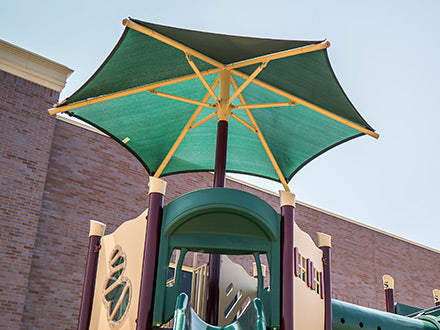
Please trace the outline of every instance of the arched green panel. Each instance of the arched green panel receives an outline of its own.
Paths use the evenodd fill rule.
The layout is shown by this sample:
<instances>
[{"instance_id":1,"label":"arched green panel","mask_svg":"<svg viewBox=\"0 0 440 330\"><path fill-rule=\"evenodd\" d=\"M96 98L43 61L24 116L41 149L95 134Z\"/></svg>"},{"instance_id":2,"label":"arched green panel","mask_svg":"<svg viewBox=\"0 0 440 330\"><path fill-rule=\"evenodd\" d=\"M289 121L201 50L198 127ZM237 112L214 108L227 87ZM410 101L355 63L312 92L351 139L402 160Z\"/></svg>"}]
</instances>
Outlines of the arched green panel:
<instances>
[{"instance_id":1,"label":"arched green panel","mask_svg":"<svg viewBox=\"0 0 440 330\"><path fill-rule=\"evenodd\" d=\"M224 188L210 188L189 193L178 198L164 207L158 261L158 269L156 279L155 304L153 320L155 327L169 320L173 314L178 292L175 286L166 288L166 272L173 249L181 249L187 251L221 254L254 254L266 253L271 261L270 265L271 282L270 291L265 290L262 285L258 287L259 297L263 302L267 323L274 326L279 326L280 268L280 215L265 201L249 193L239 190Z\"/></svg>"}]
</instances>

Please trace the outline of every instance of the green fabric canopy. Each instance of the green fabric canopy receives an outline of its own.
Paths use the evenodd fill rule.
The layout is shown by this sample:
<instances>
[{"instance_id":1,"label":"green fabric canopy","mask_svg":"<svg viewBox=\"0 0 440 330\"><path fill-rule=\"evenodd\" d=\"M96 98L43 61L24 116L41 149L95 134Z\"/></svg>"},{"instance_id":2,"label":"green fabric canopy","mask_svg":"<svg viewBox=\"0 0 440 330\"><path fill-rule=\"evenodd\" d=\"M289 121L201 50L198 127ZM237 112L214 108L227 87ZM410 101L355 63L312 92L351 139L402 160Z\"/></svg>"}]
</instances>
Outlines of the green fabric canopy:
<instances>
[{"instance_id":1,"label":"green fabric canopy","mask_svg":"<svg viewBox=\"0 0 440 330\"><path fill-rule=\"evenodd\" d=\"M157 91L190 99L201 101L208 92L189 64L185 52L153 37L127 27L117 45L94 75L76 92L59 105L59 110L66 106L71 106L68 113L98 128L120 143L137 157L151 175L155 173L195 110L197 105L158 96L147 91L131 93L131 89L163 82L165 86L157 88ZM346 125L345 120L369 131L374 131L355 109L341 88L330 66L326 48L302 54L271 60L256 78L260 82L304 101L290 106L250 109L284 177L287 181L308 162L329 149L365 133ZM226 65L289 50L323 44L319 41L275 40L233 36L186 30L162 26L131 19L135 23L156 32ZM278 176L257 134L233 118L230 117L226 171L251 174L279 181ZM196 128L189 130L161 175L197 171L212 171L214 167L217 122L215 117ZM291 100L252 81L241 93L247 104L291 102ZM232 75L239 87L251 75L260 63L236 68ZM201 72L216 69L214 65L201 60L194 55L190 57ZM92 104L85 101L128 90L127 95ZM232 112L252 126L251 122L244 109L237 109ZM203 108L195 122L215 112L213 108ZM336 120L316 111L309 104L325 110L341 119ZM167 85L167 81L194 74L191 79ZM220 73L204 75L207 82L210 86ZM242 103L237 97L232 104L237 106ZM211 97L206 103L216 103ZM214 92L219 96L219 86ZM231 86L231 95L235 92Z\"/></svg>"}]
</instances>

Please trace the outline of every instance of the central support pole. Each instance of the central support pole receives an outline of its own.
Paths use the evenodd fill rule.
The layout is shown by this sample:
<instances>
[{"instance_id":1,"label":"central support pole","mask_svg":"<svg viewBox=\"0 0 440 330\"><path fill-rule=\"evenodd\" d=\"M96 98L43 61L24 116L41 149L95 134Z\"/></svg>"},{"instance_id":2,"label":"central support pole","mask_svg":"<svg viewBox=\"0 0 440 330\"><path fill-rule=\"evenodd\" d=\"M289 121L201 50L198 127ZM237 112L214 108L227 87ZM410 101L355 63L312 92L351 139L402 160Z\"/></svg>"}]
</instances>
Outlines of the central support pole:
<instances>
[{"instance_id":1,"label":"central support pole","mask_svg":"<svg viewBox=\"0 0 440 330\"><path fill-rule=\"evenodd\" d=\"M214 179L214 187L224 187L225 185L226 164L227 152L228 126L230 86L230 73L226 70L220 71L220 99L218 105L217 113L218 117L215 164ZM209 262L209 268L208 291L206 315L206 320L209 324L218 325L219 291L220 271L221 255L214 255L210 255Z\"/></svg>"}]
</instances>

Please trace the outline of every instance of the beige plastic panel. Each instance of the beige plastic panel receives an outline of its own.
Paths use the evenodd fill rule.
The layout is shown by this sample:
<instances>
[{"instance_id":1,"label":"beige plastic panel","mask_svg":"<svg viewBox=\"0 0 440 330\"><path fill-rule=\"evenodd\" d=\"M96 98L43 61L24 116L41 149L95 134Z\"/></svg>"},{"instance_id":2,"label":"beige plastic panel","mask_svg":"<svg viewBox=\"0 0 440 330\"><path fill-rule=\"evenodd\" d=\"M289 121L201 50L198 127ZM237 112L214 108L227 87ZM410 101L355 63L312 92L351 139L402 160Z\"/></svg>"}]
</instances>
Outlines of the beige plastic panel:
<instances>
[{"instance_id":1,"label":"beige plastic panel","mask_svg":"<svg viewBox=\"0 0 440 330\"><path fill-rule=\"evenodd\" d=\"M306 283L298 277L294 277L294 329L310 329L317 330L324 329L324 301L317 292L309 288ZM294 242L295 246L303 256L310 259L313 263L315 269L319 272L323 272L322 257L322 252L314 243L310 236L299 228L295 222L294 235Z\"/></svg>"},{"instance_id":2,"label":"beige plastic panel","mask_svg":"<svg viewBox=\"0 0 440 330\"><path fill-rule=\"evenodd\" d=\"M241 311L241 307L246 301L249 296L251 300L257 297L257 279L250 276L242 266L233 262L227 257L227 256L221 255L220 287L219 290L220 294L219 303L219 311L218 322L220 326L224 326L230 324L238 313ZM225 311L237 295L239 295L238 299L225 318Z\"/></svg>"},{"instance_id":3,"label":"beige plastic panel","mask_svg":"<svg viewBox=\"0 0 440 330\"><path fill-rule=\"evenodd\" d=\"M99 255L96 280L90 327L90 329L135 329L136 325L135 321L137 316L137 311L139 295L144 242L145 238L147 209L135 219L124 222L121 226L112 233L101 238L101 248ZM111 272L110 263L110 257L116 247L120 248L125 258L124 270L119 278L130 284L130 299L127 311L120 321L113 325L109 324L109 312L104 297L103 293Z\"/></svg>"}]
</instances>

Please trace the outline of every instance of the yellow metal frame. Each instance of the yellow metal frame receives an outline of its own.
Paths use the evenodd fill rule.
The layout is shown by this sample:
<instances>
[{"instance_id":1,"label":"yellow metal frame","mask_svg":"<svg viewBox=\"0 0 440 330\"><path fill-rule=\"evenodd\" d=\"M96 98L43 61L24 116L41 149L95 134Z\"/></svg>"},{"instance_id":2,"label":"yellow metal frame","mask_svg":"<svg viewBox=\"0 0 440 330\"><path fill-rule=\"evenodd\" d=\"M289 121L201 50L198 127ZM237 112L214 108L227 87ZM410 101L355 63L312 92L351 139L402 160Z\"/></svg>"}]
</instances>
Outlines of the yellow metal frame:
<instances>
[{"instance_id":1,"label":"yellow metal frame","mask_svg":"<svg viewBox=\"0 0 440 330\"><path fill-rule=\"evenodd\" d=\"M187 54L187 60L193 70L201 81L203 85L204 85L208 92L215 101L218 102L218 100L217 96L211 88L200 71L196 65L192 60L190 55Z\"/></svg>"},{"instance_id":2,"label":"yellow metal frame","mask_svg":"<svg viewBox=\"0 0 440 330\"><path fill-rule=\"evenodd\" d=\"M265 108L278 107L293 106L296 104L292 102L279 102L278 103L274 103L254 104L243 104L236 106L232 106L232 108L233 110L238 109L246 109L244 108L251 109Z\"/></svg>"},{"instance_id":3,"label":"yellow metal frame","mask_svg":"<svg viewBox=\"0 0 440 330\"><path fill-rule=\"evenodd\" d=\"M264 62L255 70L254 71L251 75L247 77L246 81L238 88L230 98L230 102L232 103L232 102L237 96L241 94L244 89L251 83L262 70L266 67L268 62Z\"/></svg>"},{"instance_id":4,"label":"yellow metal frame","mask_svg":"<svg viewBox=\"0 0 440 330\"><path fill-rule=\"evenodd\" d=\"M161 34L155 31L134 22L129 19L124 19L122 23L126 26L137 31L150 36L171 46L175 48L180 50L189 55L194 56L216 67L221 69L225 69L226 67L225 65L193 49Z\"/></svg>"},{"instance_id":5,"label":"yellow metal frame","mask_svg":"<svg viewBox=\"0 0 440 330\"><path fill-rule=\"evenodd\" d=\"M216 104L211 104L206 102L200 101L195 100L179 96L166 93L157 91L158 90L151 90L150 93L159 96L187 103L197 105L204 107L212 108L216 108Z\"/></svg>"},{"instance_id":6,"label":"yellow metal frame","mask_svg":"<svg viewBox=\"0 0 440 330\"><path fill-rule=\"evenodd\" d=\"M189 130L191 129L194 122L197 118L201 111L204 107L200 105L196 109L181 132L168 153L162 162L158 169L154 175L156 177L160 177L160 176L173 155L183 140ZM212 83L211 88L215 89L219 83L219 77ZM210 94L208 92L204 97L202 101L205 102L209 99Z\"/></svg>"},{"instance_id":7,"label":"yellow metal frame","mask_svg":"<svg viewBox=\"0 0 440 330\"><path fill-rule=\"evenodd\" d=\"M270 161L276 172L281 183L286 191L290 191L290 190L284 176L281 171L278 164L265 139L258 125L249 108L244 108L247 115L252 124L252 126L256 129L256 133L265 151L268 156ZM242 94L238 95L240 101L242 105L246 105L246 102ZM232 76L231 83L234 89L237 90L238 86L236 82Z\"/></svg>"},{"instance_id":8,"label":"yellow metal frame","mask_svg":"<svg viewBox=\"0 0 440 330\"><path fill-rule=\"evenodd\" d=\"M249 129L255 133L257 133L257 129L248 123L240 117L234 113L231 113L230 116L236 120Z\"/></svg>"},{"instance_id":9,"label":"yellow metal frame","mask_svg":"<svg viewBox=\"0 0 440 330\"><path fill-rule=\"evenodd\" d=\"M325 41L318 44L310 45L302 47L280 52L251 59L242 61L227 65L227 69L230 70L239 68L259 63L262 63L283 58L292 56L306 53L328 48L331 42Z\"/></svg>"},{"instance_id":10,"label":"yellow metal frame","mask_svg":"<svg viewBox=\"0 0 440 330\"><path fill-rule=\"evenodd\" d=\"M375 138L379 138L379 134L372 131L348 120L311 103L291 94L264 82L254 79L253 83L257 85L275 93L288 99L292 102L303 105L311 109L339 122L357 130L363 133L371 136ZM232 73L237 76L244 79L248 79L249 75L233 69Z\"/></svg>"},{"instance_id":11,"label":"yellow metal frame","mask_svg":"<svg viewBox=\"0 0 440 330\"><path fill-rule=\"evenodd\" d=\"M85 106L94 104L114 99L125 96L131 95L142 92L147 92L158 89L158 88L168 86L182 82L188 81L197 78L197 74L188 75L155 83L126 90L109 94L108 95L100 96L82 101L67 105L60 104L55 107L48 110L50 115L54 115L54 114L68 111ZM221 70L216 68L217 69L212 69L201 72L202 75L205 76L218 73Z\"/></svg>"}]
</instances>

